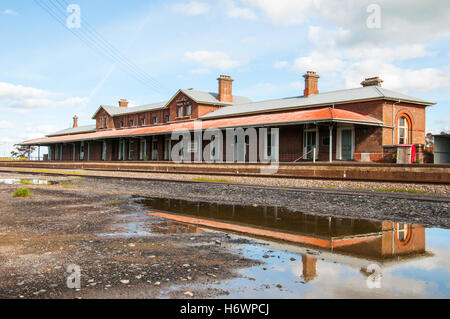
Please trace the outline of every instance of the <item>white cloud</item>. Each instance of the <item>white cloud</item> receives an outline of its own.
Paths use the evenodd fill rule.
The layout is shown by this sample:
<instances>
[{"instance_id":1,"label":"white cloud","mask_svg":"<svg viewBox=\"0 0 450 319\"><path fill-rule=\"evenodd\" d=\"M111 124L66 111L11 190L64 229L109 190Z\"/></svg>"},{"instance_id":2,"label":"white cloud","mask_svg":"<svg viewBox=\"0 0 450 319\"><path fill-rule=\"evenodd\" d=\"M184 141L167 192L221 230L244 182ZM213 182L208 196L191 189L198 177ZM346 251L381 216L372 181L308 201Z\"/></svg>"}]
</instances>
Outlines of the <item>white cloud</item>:
<instances>
[{"instance_id":1,"label":"white cloud","mask_svg":"<svg viewBox=\"0 0 450 319\"><path fill-rule=\"evenodd\" d=\"M174 5L173 8L175 11L189 15L200 15L207 14L210 10L211 9L209 5L208 4L203 2L191 1L192 2L184 3L179 3Z\"/></svg>"},{"instance_id":2,"label":"white cloud","mask_svg":"<svg viewBox=\"0 0 450 319\"><path fill-rule=\"evenodd\" d=\"M278 69L280 69L285 68L289 66L289 62L285 61L277 61L276 63L275 61L274 67Z\"/></svg>"},{"instance_id":3,"label":"white cloud","mask_svg":"<svg viewBox=\"0 0 450 319\"><path fill-rule=\"evenodd\" d=\"M3 11L3 14L6 15L17 15L18 13L11 9L7 9Z\"/></svg>"},{"instance_id":4,"label":"white cloud","mask_svg":"<svg viewBox=\"0 0 450 319\"><path fill-rule=\"evenodd\" d=\"M216 51L200 51L190 52L190 51L185 53L185 58L191 61L193 61L207 68L211 68L223 70L228 70L237 67L242 63L238 62L240 61L232 60L227 53Z\"/></svg>"},{"instance_id":5,"label":"white cloud","mask_svg":"<svg viewBox=\"0 0 450 319\"><path fill-rule=\"evenodd\" d=\"M425 68L416 70L398 67L393 64L381 62L377 60L363 60L351 64L343 73L343 77L345 81L346 87L358 87L363 78L361 77L380 76L384 81L383 86L393 90L408 92L416 92L414 91L425 92L445 88L450 88L450 74L445 70L433 68Z\"/></svg>"},{"instance_id":6,"label":"white cloud","mask_svg":"<svg viewBox=\"0 0 450 319\"><path fill-rule=\"evenodd\" d=\"M322 0L320 14L319 18L328 23L350 29L352 35L350 39L347 39L346 43L355 43L359 42L372 43L398 43L401 38L405 43L426 40L431 38L450 37L450 31L447 25L450 18L450 7L447 0L431 0L427 1L419 0L378 0L376 2L381 8L381 29L372 29L368 28L366 23L370 13L367 13L367 7L375 2L373 0L349 0L345 1L327 0Z\"/></svg>"},{"instance_id":7,"label":"white cloud","mask_svg":"<svg viewBox=\"0 0 450 319\"><path fill-rule=\"evenodd\" d=\"M376 0L381 9L381 29L371 29L367 27L367 20L370 14L367 10L368 6L375 2L371 0L266 0L221 0L219 8L225 4L229 7L237 10L231 10L230 14L237 18L265 21L277 26L289 26L305 24L313 21L317 24L324 22L329 26L340 27L345 34L341 34L335 41L345 44L354 43L398 43L400 38L406 43L444 37L450 39L450 29L446 26L450 20L450 7L447 0L430 0L426 1L420 0Z\"/></svg>"},{"instance_id":8,"label":"white cloud","mask_svg":"<svg viewBox=\"0 0 450 319\"><path fill-rule=\"evenodd\" d=\"M308 39L313 43L318 43L321 39L321 27L317 26L310 26L308 32Z\"/></svg>"},{"instance_id":9,"label":"white cloud","mask_svg":"<svg viewBox=\"0 0 450 319\"><path fill-rule=\"evenodd\" d=\"M30 87L25 87L21 85L15 85L10 83L0 82L0 100L5 98L10 99L18 99L37 98L50 97L51 93L38 89Z\"/></svg>"},{"instance_id":10,"label":"white cloud","mask_svg":"<svg viewBox=\"0 0 450 319\"><path fill-rule=\"evenodd\" d=\"M319 1L315 0L279 0L275 1L271 0L242 0L242 3L248 7L253 9L269 20L272 24L283 26L296 25L305 22L313 11L319 7Z\"/></svg>"},{"instance_id":11,"label":"white cloud","mask_svg":"<svg viewBox=\"0 0 450 319\"><path fill-rule=\"evenodd\" d=\"M341 27L335 28L328 28L328 29L318 26L310 26L308 30L308 40L312 43L318 46L335 47L337 43L344 41L350 37L351 31L347 29Z\"/></svg>"},{"instance_id":12,"label":"white cloud","mask_svg":"<svg viewBox=\"0 0 450 319\"><path fill-rule=\"evenodd\" d=\"M405 60L409 59L416 58L424 57L428 55L432 55L434 53L427 52L425 46L420 44L415 44L411 45L403 45L395 47L377 46L357 46L349 49L345 49L340 52L334 52L343 58L352 59L367 59L385 61L389 62Z\"/></svg>"},{"instance_id":13,"label":"white cloud","mask_svg":"<svg viewBox=\"0 0 450 319\"><path fill-rule=\"evenodd\" d=\"M317 71L318 73L337 72L341 72L347 88L359 87L362 80L367 77L376 76L380 76L384 81L383 86L393 90L414 92L415 91L425 92L450 87L450 76L448 72L449 67L443 68L448 70L433 68L426 68L416 69L400 67L395 64L395 62L434 55L434 52L428 52L424 45L418 44L401 45L396 47L360 45L347 48L336 48L331 44L325 49L315 50L307 55L301 56L294 61L293 68L296 72Z\"/></svg>"},{"instance_id":14,"label":"white cloud","mask_svg":"<svg viewBox=\"0 0 450 319\"><path fill-rule=\"evenodd\" d=\"M249 20L254 20L258 17L257 16L255 12L249 8L242 7L238 7L235 2L236 1L230 0L221 0L220 3L220 7L223 7L223 9L225 13L229 18L233 18Z\"/></svg>"},{"instance_id":15,"label":"white cloud","mask_svg":"<svg viewBox=\"0 0 450 319\"><path fill-rule=\"evenodd\" d=\"M79 106L87 102L87 98L75 97L71 97L63 99L59 98L60 94L55 93L31 87L27 87L20 85L11 84L11 83L0 82L0 107L5 108L12 109L20 112L29 109L45 107L74 107Z\"/></svg>"},{"instance_id":16,"label":"white cloud","mask_svg":"<svg viewBox=\"0 0 450 319\"><path fill-rule=\"evenodd\" d=\"M310 55L297 58L294 62L293 69L294 70L299 72L314 71L321 73L331 72L341 70L345 65L344 61L332 55L316 51L313 51Z\"/></svg>"},{"instance_id":17,"label":"white cloud","mask_svg":"<svg viewBox=\"0 0 450 319\"><path fill-rule=\"evenodd\" d=\"M0 120L0 129L9 129L14 127L14 124L11 122L3 120Z\"/></svg>"}]
</instances>

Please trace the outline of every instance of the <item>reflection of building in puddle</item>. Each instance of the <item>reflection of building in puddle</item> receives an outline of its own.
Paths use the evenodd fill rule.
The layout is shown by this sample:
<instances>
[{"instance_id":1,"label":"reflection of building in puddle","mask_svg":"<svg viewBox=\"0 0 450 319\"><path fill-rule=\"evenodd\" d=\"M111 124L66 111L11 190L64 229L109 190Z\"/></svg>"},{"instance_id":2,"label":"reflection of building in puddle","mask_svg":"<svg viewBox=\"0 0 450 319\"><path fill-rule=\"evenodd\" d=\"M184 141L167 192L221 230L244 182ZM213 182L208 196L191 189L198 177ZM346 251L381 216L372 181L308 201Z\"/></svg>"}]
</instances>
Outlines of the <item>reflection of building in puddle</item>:
<instances>
[{"instance_id":1,"label":"reflection of building in puddle","mask_svg":"<svg viewBox=\"0 0 450 319\"><path fill-rule=\"evenodd\" d=\"M338 245L334 249L336 251L348 253L356 255L366 256L375 259L387 259L398 256L403 256L425 253L425 228L418 225L411 225L388 222L377 222L377 228L379 229L378 233L370 234L359 234L360 238L354 240L351 238L342 238L337 241Z\"/></svg>"},{"instance_id":2,"label":"reflection of building in puddle","mask_svg":"<svg viewBox=\"0 0 450 319\"><path fill-rule=\"evenodd\" d=\"M141 202L152 210L168 212L154 214L170 220L233 231L246 234L290 242L300 247L314 247L328 254L331 260L337 256L351 256L351 263L361 269L367 266L367 260L378 262L398 262L400 256L410 258L425 254L425 228L417 225L413 225L357 219L325 217L295 212L279 207L260 207L236 205L223 205L205 202L196 202L168 199L146 199ZM303 280L310 281L317 277L316 268L316 257L302 253L303 269Z\"/></svg>"},{"instance_id":3,"label":"reflection of building in puddle","mask_svg":"<svg viewBox=\"0 0 450 319\"><path fill-rule=\"evenodd\" d=\"M330 245L332 253L341 253L364 257L371 259L375 262L391 261L396 262L400 261L399 257L408 258L413 258L425 253L425 228L417 225L411 225L388 222L379 222L380 232L363 236L363 234L358 234L363 237L355 238L340 238L334 242L330 238ZM316 263L317 259L304 253L302 256L303 268L303 273L302 278L307 282L313 280L317 277L316 268ZM368 277L374 274L374 270L368 270L366 265L362 265L360 271L364 276Z\"/></svg>"},{"instance_id":4,"label":"reflection of building in puddle","mask_svg":"<svg viewBox=\"0 0 450 319\"><path fill-rule=\"evenodd\" d=\"M306 255L302 255L302 261L303 267L301 279L302 277L306 283L307 282L314 280L317 276L316 266L317 260L316 258L309 256L305 254Z\"/></svg>"},{"instance_id":5,"label":"reflection of building in puddle","mask_svg":"<svg viewBox=\"0 0 450 319\"><path fill-rule=\"evenodd\" d=\"M151 231L152 233L161 234L175 234L198 233L203 233L204 231L195 225L183 224L175 222L170 221L168 222L163 222L156 224L151 225Z\"/></svg>"},{"instance_id":6,"label":"reflection of building in puddle","mask_svg":"<svg viewBox=\"0 0 450 319\"><path fill-rule=\"evenodd\" d=\"M58 184L57 182L44 180L38 179L0 179L0 183L1 183L9 185L19 184L32 185L54 185Z\"/></svg>"}]
</instances>

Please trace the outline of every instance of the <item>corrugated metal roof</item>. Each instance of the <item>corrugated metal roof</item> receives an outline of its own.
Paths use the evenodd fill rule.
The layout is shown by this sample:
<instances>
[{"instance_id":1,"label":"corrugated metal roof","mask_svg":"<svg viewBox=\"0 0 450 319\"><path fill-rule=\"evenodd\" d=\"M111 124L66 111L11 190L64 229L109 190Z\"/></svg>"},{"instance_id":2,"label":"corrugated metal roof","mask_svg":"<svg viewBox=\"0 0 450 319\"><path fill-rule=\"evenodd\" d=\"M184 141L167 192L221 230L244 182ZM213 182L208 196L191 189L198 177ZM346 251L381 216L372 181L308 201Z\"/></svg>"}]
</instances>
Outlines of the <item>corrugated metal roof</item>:
<instances>
[{"instance_id":1,"label":"corrugated metal roof","mask_svg":"<svg viewBox=\"0 0 450 319\"><path fill-rule=\"evenodd\" d=\"M69 135L85 133L90 132L95 132L96 130L96 125L89 125L87 126L80 126L76 128L70 128L56 132L45 136L51 137L52 136Z\"/></svg>"},{"instance_id":2,"label":"corrugated metal roof","mask_svg":"<svg viewBox=\"0 0 450 319\"><path fill-rule=\"evenodd\" d=\"M218 99L218 93L209 92L193 90L194 89L183 89L179 91L188 96L196 102L198 103L202 103L218 105L223 105L242 104L251 103L252 101L246 97L240 96L233 96L233 101L232 103L226 102L220 102Z\"/></svg>"},{"instance_id":3,"label":"corrugated metal roof","mask_svg":"<svg viewBox=\"0 0 450 319\"><path fill-rule=\"evenodd\" d=\"M339 122L354 123L380 126L382 122L370 116L345 110L328 108L327 107L309 110L299 110L267 114L260 114L237 117L208 120L202 121L202 129L262 126L275 125L291 125L304 123L325 122ZM98 131L100 132L55 137L51 137L23 142L22 145L46 145L54 143L66 143L78 141L113 138L150 135L163 134L169 134L175 131L184 130L192 131L196 128L194 121L158 125L149 127L141 128L118 130Z\"/></svg>"},{"instance_id":4,"label":"corrugated metal roof","mask_svg":"<svg viewBox=\"0 0 450 319\"><path fill-rule=\"evenodd\" d=\"M97 114L101 107L102 108L111 116L116 116L130 114L138 113L148 111L156 110L164 108L166 104L166 102L160 102L158 103L150 104L146 105L130 107L126 107L112 106L102 105L94 115L93 117L94 119Z\"/></svg>"},{"instance_id":5,"label":"corrugated metal roof","mask_svg":"<svg viewBox=\"0 0 450 319\"><path fill-rule=\"evenodd\" d=\"M229 106L204 115L202 119L216 118L221 117L227 117L245 114L266 112L286 109L299 108L337 104L348 102L378 99L387 99L418 103L426 105L434 105L435 103L426 101L421 99L375 86L365 87L335 91L317 94L306 97L301 96L295 97L255 102L245 104Z\"/></svg>"},{"instance_id":6,"label":"corrugated metal roof","mask_svg":"<svg viewBox=\"0 0 450 319\"><path fill-rule=\"evenodd\" d=\"M217 105L228 105L249 103L253 101L245 97L239 96L233 96L233 103L221 102L218 99L218 94L211 92L200 91L188 89L180 89L174 97L180 92L191 98L193 100L198 103L212 104ZM133 114L142 112L153 111L165 108L173 99L168 101L139 106L129 107L110 106L106 105L101 105L95 113L94 113L93 117L94 119L98 112L102 108L112 117L129 114Z\"/></svg>"}]
</instances>

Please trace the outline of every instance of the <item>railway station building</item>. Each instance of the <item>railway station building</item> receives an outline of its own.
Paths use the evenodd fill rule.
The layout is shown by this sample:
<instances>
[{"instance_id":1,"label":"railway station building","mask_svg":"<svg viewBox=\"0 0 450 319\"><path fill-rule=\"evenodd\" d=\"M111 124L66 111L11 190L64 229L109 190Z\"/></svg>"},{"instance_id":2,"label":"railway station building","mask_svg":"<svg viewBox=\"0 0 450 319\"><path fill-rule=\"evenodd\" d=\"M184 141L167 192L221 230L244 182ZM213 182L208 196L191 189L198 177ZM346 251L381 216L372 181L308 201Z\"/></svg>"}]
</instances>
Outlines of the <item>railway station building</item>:
<instances>
[{"instance_id":1,"label":"railway station building","mask_svg":"<svg viewBox=\"0 0 450 319\"><path fill-rule=\"evenodd\" d=\"M237 138L231 135L227 136L226 131L232 129L267 128L262 142L261 134L257 135L257 147L259 154L269 155L275 162L330 161L395 162L398 147L414 146L413 162L424 163L424 156L426 108L436 104L384 88L379 77L365 78L360 87L329 92L319 92L320 76L314 72L307 72L304 76L305 83L303 92L299 92L299 96L255 102L245 97L233 95L233 79L229 76L221 75L218 79L218 92L208 92L191 89L180 89L167 101L139 106L130 106L127 100L121 99L116 106L100 105L92 117L94 124L87 126L78 126L78 117L74 116L73 127L33 140L23 142L22 145L42 147L49 147L48 161L172 161L172 149L177 141L173 140L173 134L180 131L194 132L200 122L203 131L213 129L223 132L223 140L191 140L188 153L200 153L209 145L211 152L211 159L218 162L225 161L225 147L238 144ZM243 147L234 148L234 162L254 161L250 155L252 147L247 136ZM277 134L272 133L273 128L277 129Z\"/></svg>"}]
</instances>

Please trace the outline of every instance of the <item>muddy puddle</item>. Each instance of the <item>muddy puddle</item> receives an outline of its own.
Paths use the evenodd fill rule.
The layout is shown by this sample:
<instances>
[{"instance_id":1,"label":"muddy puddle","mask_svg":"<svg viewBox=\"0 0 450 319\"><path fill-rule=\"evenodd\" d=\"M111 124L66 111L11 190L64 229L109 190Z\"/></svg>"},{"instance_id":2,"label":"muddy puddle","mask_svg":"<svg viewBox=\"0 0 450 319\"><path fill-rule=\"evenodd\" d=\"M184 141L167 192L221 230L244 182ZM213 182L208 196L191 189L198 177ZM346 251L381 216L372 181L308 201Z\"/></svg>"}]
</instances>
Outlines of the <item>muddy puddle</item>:
<instances>
[{"instance_id":1,"label":"muddy puddle","mask_svg":"<svg viewBox=\"0 0 450 319\"><path fill-rule=\"evenodd\" d=\"M149 218L145 216L140 212L127 215L121 216L121 220L127 220L127 223L119 223L113 231L106 233L98 234L99 237L150 237L164 235L189 234L198 234L206 231L201 228L190 224L180 223L173 221L168 221L164 219L149 220Z\"/></svg>"},{"instance_id":2,"label":"muddy puddle","mask_svg":"<svg viewBox=\"0 0 450 319\"><path fill-rule=\"evenodd\" d=\"M202 232L206 229L218 229L239 238L251 238L251 244L232 244L226 246L243 257L263 261L262 265L240 270L237 278L209 284L209 288L224 290L227 298L388 298L396 297L413 298L450 298L450 258L449 229L427 229L419 225L358 219L325 217L291 211L278 207L269 207L234 205L225 205L169 199L149 198L135 198L136 202L161 220L146 227L150 234L176 234L190 230ZM201 287L177 286L169 290L201 289ZM188 226L190 220L194 226Z\"/></svg>"}]
</instances>

